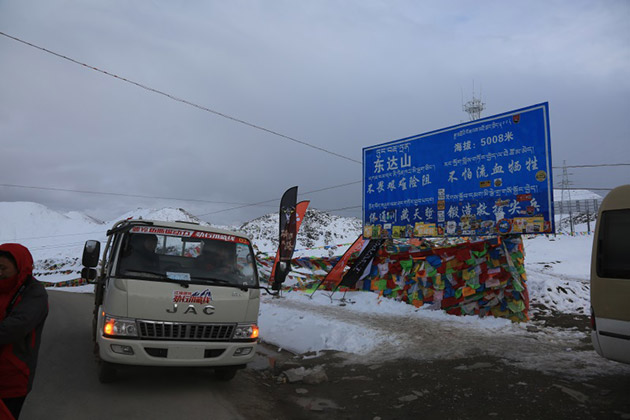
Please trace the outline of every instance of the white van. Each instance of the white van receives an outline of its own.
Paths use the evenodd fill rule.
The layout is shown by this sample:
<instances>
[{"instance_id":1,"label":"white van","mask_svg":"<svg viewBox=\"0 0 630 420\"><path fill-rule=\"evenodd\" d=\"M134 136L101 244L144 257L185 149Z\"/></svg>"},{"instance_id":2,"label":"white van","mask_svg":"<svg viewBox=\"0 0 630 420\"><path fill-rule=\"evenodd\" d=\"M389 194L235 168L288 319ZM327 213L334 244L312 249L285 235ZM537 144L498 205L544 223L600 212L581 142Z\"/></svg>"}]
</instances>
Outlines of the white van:
<instances>
[{"instance_id":1,"label":"white van","mask_svg":"<svg viewBox=\"0 0 630 420\"><path fill-rule=\"evenodd\" d=\"M212 367L218 379L229 380L254 357L258 336L257 320L259 311L260 295L257 270L250 240L242 234L184 222L170 222L143 220L127 220L116 223L108 233L108 238L97 273L100 250L100 242L86 241L83 257L83 277L95 282L95 302L93 324L95 351L99 364L99 378L101 382L110 382L115 378L116 370L125 365Z\"/></svg>"},{"instance_id":2,"label":"white van","mask_svg":"<svg viewBox=\"0 0 630 420\"><path fill-rule=\"evenodd\" d=\"M624 185L614 189L606 196L601 205L596 226L591 263L591 338L597 353L606 358L630 364L630 203L630 185Z\"/></svg>"}]
</instances>

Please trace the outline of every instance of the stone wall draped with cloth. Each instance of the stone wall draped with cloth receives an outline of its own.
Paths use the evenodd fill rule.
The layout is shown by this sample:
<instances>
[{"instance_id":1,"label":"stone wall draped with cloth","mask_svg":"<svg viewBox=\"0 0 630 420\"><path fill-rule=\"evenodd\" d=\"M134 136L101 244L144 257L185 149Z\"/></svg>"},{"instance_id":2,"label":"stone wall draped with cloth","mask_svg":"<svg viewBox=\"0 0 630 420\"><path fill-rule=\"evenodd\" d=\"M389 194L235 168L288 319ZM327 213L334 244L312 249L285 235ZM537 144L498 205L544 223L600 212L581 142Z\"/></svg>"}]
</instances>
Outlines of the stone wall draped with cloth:
<instances>
[{"instance_id":1,"label":"stone wall draped with cloth","mask_svg":"<svg viewBox=\"0 0 630 420\"><path fill-rule=\"evenodd\" d=\"M358 283L352 290L365 290L377 292L385 297L399 300L418 307L428 305L454 315L465 315L492 316L506 318L519 322L528 320L529 301L524 264L524 250L521 236L507 236L474 241L433 243L429 241L414 241L396 240L386 243L379 251L372 264L369 275ZM326 258L309 257L292 260L293 269L302 270L303 280L298 281L298 289L308 289L314 287L325 276L314 272L329 271L340 257ZM259 269L265 270L268 261L258 258ZM304 269L311 270L313 274L304 273ZM349 264L354 263L351 257Z\"/></svg>"},{"instance_id":2,"label":"stone wall draped with cloth","mask_svg":"<svg viewBox=\"0 0 630 420\"><path fill-rule=\"evenodd\" d=\"M529 298L526 283L526 273L524 267L524 249L520 236L513 237L500 237L440 247L419 247L397 243L391 243L381 248L372 265L370 275L357 285L358 289L375 291L387 297L403 301L418 307L428 304L454 315L491 315L518 321L528 320Z\"/></svg>"}]
</instances>

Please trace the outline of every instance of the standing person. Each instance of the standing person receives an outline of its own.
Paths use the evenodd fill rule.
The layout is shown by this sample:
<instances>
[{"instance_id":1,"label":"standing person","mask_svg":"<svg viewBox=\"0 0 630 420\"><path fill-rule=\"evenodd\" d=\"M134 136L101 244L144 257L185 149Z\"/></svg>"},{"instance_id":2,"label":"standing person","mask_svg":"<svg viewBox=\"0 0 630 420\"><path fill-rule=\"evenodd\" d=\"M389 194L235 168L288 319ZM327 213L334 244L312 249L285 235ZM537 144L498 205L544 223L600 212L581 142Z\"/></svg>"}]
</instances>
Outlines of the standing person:
<instances>
[{"instance_id":1,"label":"standing person","mask_svg":"<svg viewBox=\"0 0 630 420\"><path fill-rule=\"evenodd\" d=\"M44 286L32 276L33 266L33 259L28 249L20 244L1 244L0 249L0 398L16 420L18 419L24 400L32 387L44 323L48 313L48 297Z\"/></svg>"}]
</instances>

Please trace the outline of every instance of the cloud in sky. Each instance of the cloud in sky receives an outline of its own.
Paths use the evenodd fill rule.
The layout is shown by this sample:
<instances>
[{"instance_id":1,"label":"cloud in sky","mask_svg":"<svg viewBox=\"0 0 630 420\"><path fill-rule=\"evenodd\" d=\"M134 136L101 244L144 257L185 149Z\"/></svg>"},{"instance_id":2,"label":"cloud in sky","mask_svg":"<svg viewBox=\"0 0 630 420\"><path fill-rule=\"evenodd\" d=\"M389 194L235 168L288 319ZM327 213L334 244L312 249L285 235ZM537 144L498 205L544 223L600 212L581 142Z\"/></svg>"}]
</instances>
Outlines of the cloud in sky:
<instances>
[{"instance_id":1,"label":"cloud in sky","mask_svg":"<svg viewBox=\"0 0 630 420\"><path fill-rule=\"evenodd\" d=\"M153 88L360 161L365 147L467 121L460 105L471 98L473 81L487 106L485 117L549 100L554 166L627 162L630 155L630 129L626 121L630 103L630 28L630 4L625 1L444 2L366 1L333 2L247 1L223 2L24 1L0 1L0 31ZM1 201L35 201L60 210L83 210L102 218L113 218L134 207L181 206L215 223L238 223L275 210L279 202L227 211L241 203L255 203L279 198L287 187L298 185L301 193L361 180L362 166L172 100L0 36L0 54L4 63L0 87L0 136L3 148L0 173L3 184L203 200L217 203L136 198L0 186ZM361 205L361 183L302 196L318 209L338 209ZM573 186L610 188L629 181L629 167L572 170ZM339 214L361 216L360 207ZM562 171L555 171L555 182L560 183Z\"/></svg>"}]
</instances>

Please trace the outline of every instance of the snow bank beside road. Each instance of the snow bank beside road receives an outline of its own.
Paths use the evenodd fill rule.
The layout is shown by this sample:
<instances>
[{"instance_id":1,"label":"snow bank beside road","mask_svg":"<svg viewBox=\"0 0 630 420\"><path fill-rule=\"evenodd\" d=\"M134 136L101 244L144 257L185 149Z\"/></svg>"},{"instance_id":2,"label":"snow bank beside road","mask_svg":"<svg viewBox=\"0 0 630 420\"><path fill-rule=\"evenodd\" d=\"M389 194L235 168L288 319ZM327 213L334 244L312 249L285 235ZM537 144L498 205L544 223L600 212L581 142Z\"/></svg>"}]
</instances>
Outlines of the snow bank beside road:
<instances>
[{"instance_id":1,"label":"snow bank beside road","mask_svg":"<svg viewBox=\"0 0 630 420\"><path fill-rule=\"evenodd\" d=\"M346 302L341 302L342 293L336 293L333 300L318 291L312 300L302 292L290 292L281 298L263 297L259 321L261 340L298 354L323 350L346 351L349 362L376 363L398 359L439 360L489 356L501 358L503 362L527 369L567 376L582 378L606 374L630 374L630 367L600 358L585 341L589 336L579 329L550 328L541 323L528 323L514 324L508 320L489 317L481 319L475 316L451 316L440 310L432 310L426 306L418 309L412 306L382 298L371 292L352 292L346 294Z\"/></svg>"}]
</instances>

